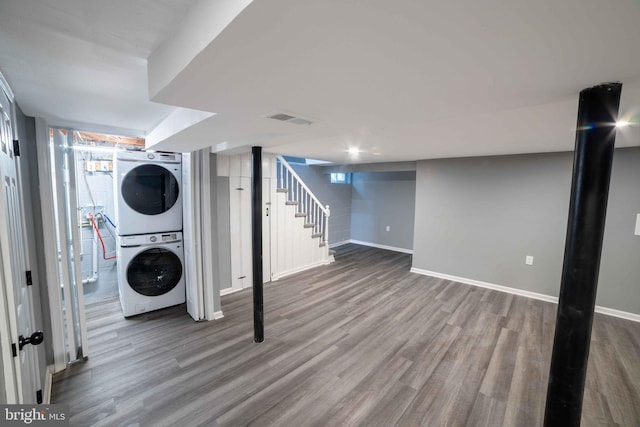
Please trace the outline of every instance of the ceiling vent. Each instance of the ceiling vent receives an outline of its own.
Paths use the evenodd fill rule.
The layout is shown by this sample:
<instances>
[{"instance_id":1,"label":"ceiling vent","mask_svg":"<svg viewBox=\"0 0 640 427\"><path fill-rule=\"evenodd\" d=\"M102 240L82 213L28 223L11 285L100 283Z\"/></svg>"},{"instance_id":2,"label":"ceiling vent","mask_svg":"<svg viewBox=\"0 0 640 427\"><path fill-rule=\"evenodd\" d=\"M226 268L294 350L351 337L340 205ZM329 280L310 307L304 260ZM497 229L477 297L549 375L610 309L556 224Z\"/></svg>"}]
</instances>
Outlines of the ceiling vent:
<instances>
[{"instance_id":1,"label":"ceiling vent","mask_svg":"<svg viewBox=\"0 0 640 427\"><path fill-rule=\"evenodd\" d=\"M298 117L283 113L278 113L271 115L267 116L268 118L276 120L295 124L300 125L310 125L312 122L308 120Z\"/></svg>"}]
</instances>

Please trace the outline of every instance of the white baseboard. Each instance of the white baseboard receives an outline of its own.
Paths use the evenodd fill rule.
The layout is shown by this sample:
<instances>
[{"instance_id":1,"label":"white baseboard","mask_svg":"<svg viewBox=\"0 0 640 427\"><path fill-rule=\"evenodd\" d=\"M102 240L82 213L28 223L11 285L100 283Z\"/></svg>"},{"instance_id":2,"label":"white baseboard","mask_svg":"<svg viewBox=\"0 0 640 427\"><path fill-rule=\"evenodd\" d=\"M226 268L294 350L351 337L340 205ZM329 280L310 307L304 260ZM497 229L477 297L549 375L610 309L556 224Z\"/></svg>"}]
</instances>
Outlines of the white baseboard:
<instances>
[{"instance_id":1,"label":"white baseboard","mask_svg":"<svg viewBox=\"0 0 640 427\"><path fill-rule=\"evenodd\" d=\"M520 289L495 284L457 276L450 275L412 267L410 271L419 274L453 281L465 284L494 290L553 303L558 304L558 297L548 295ZM595 312L636 322L640 322L640 315L632 313L600 306L595 306Z\"/></svg>"},{"instance_id":2,"label":"white baseboard","mask_svg":"<svg viewBox=\"0 0 640 427\"><path fill-rule=\"evenodd\" d=\"M231 294L242 291L245 288L241 289L235 289L230 287L228 288L227 288L220 290L220 296L223 296Z\"/></svg>"},{"instance_id":3,"label":"white baseboard","mask_svg":"<svg viewBox=\"0 0 640 427\"><path fill-rule=\"evenodd\" d=\"M413 250L411 249L400 248L396 247L367 242L356 240L351 239L349 242L355 244L372 247L386 250L404 253L409 254L413 254Z\"/></svg>"},{"instance_id":4,"label":"white baseboard","mask_svg":"<svg viewBox=\"0 0 640 427\"><path fill-rule=\"evenodd\" d=\"M457 276L450 275L412 267L410 271L418 274L445 279L465 284L499 291L509 293L543 301L557 303L558 299L559 298L543 294L524 290L495 284Z\"/></svg>"},{"instance_id":5,"label":"white baseboard","mask_svg":"<svg viewBox=\"0 0 640 427\"><path fill-rule=\"evenodd\" d=\"M345 245L351 243L351 240L344 240L339 242L330 244L329 247L330 248L332 249L333 248Z\"/></svg>"},{"instance_id":6,"label":"white baseboard","mask_svg":"<svg viewBox=\"0 0 640 427\"><path fill-rule=\"evenodd\" d=\"M52 376L54 372L54 365L49 365L46 367L45 382L43 388L43 404L47 404L47 405L51 403L52 383Z\"/></svg>"},{"instance_id":7,"label":"white baseboard","mask_svg":"<svg viewBox=\"0 0 640 427\"><path fill-rule=\"evenodd\" d=\"M631 313L615 309L599 306L596 305L595 311L602 314L620 318L637 322L640 322L640 314Z\"/></svg>"},{"instance_id":8,"label":"white baseboard","mask_svg":"<svg viewBox=\"0 0 640 427\"><path fill-rule=\"evenodd\" d=\"M350 239L328 245L331 249L351 243L354 244L382 249L387 250L409 254L413 254L413 250L411 249L400 248L396 247L378 244L374 243Z\"/></svg>"},{"instance_id":9,"label":"white baseboard","mask_svg":"<svg viewBox=\"0 0 640 427\"><path fill-rule=\"evenodd\" d=\"M218 320L224 318L224 316L223 311L217 311L213 313L213 320Z\"/></svg>"},{"instance_id":10,"label":"white baseboard","mask_svg":"<svg viewBox=\"0 0 640 427\"><path fill-rule=\"evenodd\" d=\"M276 281L284 277L307 270L313 268L320 266L327 265L334 261L334 257L329 257L328 259L319 261L299 267L292 269L279 273L274 273L271 280Z\"/></svg>"}]
</instances>

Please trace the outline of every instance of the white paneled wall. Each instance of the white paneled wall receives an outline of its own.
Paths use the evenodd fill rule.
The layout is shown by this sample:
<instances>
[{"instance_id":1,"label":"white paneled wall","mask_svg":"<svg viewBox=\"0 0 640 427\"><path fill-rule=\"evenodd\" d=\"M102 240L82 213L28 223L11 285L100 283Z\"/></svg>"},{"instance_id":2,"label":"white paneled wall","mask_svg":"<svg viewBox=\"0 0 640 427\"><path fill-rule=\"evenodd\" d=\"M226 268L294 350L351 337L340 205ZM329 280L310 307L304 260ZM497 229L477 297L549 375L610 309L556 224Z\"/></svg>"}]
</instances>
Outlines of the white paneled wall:
<instances>
[{"instance_id":1,"label":"white paneled wall","mask_svg":"<svg viewBox=\"0 0 640 427\"><path fill-rule=\"evenodd\" d=\"M328 243L325 239L327 235L328 219L328 206L326 217L318 214L321 205L312 203L312 199L319 202L281 157L272 159L272 184L275 195L273 207L275 214L272 220L272 280L276 280L281 277L321 265L325 265L333 261L333 257L329 252ZM299 204L288 204L287 202L295 199ZM307 214L305 216L296 214Z\"/></svg>"},{"instance_id":2,"label":"white paneled wall","mask_svg":"<svg viewBox=\"0 0 640 427\"><path fill-rule=\"evenodd\" d=\"M321 246L319 238L313 237L313 228L304 228L306 217L296 217L297 205L286 205L287 193L277 193L275 209L277 209L276 222L277 233L273 236L276 241L277 255L272 263L273 274L272 279L276 280L281 277L313 267L330 263L333 259L329 254L327 245Z\"/></svg>"},{"instance_id":3,"label":"white paneled wall","mask_svg":"<svg viewBox=\"0 0 640 427\"><path fill-rule=\"evenodd\" d=\"M267 282L297 272L320 265L327 264L333 261L333 257L329 255L328 245L321 245L321 238L313 237L314 229L305 227L306 217L296 215L298 205L287 205L288 193L276 192L276 156L269 153L263 153L263 280ZM221 290L222 294L238 291L252 286L251 207L251 153L230 156L218 155L218 175L229 176L230 198L230 208L231 287Z\"/></svg>"}]
</instances>

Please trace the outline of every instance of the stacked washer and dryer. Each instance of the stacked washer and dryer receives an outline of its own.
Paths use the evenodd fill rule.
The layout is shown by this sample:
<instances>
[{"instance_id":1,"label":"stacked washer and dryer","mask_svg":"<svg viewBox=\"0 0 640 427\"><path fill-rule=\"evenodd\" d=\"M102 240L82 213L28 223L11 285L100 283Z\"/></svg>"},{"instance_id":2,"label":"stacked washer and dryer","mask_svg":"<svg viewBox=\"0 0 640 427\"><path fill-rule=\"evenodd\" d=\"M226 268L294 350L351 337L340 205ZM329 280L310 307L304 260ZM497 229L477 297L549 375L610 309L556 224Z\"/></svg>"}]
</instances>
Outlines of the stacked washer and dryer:
<instances>
[{"instance_id":1,"label":"stacked washer and dryer","mask_svg":"<svg viewBox=\"0 0 640 427\"><path fill-rule=\"evenodd\" d=\"M185 292L184 265L182 235L182 200L181 189L182 167L180 154L136 151L117 152L114 171L115 177L115 207L118 236L117 254L118 260L117 268L120 300L125 317L184 303L186 299Z\"/></svg>"}]
</instances>

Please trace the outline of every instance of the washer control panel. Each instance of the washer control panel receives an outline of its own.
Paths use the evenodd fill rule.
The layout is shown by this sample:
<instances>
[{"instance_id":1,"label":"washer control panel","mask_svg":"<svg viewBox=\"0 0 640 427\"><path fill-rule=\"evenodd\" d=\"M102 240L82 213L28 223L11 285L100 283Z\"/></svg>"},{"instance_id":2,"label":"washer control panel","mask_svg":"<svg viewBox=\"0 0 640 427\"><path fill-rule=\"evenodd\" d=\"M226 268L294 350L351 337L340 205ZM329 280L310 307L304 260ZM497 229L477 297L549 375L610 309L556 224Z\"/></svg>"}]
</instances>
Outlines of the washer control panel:
<instances>
[{"instance_id":1,"label":"washer control panel","mask_svg":"<svg viewBox=\"0 0 640 427\"><path fill-rule=\"evenodd\" d=\"M140 235L122 236L119 237L119 243L121 247L130 247L152 245L159 243L170 243L182 241L182 232L170 232L168 233L160 233Z\"/></svg>"}]
</instances>

